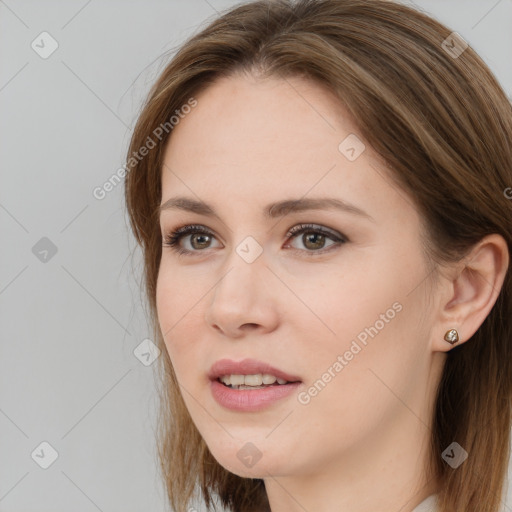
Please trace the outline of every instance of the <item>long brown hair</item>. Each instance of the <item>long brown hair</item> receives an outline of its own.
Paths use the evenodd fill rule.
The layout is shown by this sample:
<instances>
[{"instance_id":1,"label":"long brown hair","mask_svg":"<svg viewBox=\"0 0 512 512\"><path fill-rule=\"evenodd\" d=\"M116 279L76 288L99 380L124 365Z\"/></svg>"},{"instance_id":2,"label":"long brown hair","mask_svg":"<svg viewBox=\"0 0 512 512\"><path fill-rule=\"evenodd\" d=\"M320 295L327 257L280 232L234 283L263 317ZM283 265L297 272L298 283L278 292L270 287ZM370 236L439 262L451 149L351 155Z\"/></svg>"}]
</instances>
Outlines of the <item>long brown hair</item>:
<instances>
[{"instance_id":1,"label":"long brown hair","mask_svg":"<svg viewBox=\"0 0 512 512\"><path fill-rule=\"evenodd\" d=\"M412 198L428 227L427 255L431 263L456 262L487 234L498 233L506 240L510 253L512 246L512 187L512 105L492 73L470 46L466 48L450 29L423 13L401 4L383 0L277 0L242 3L227 11L182 45L155 83L141 111L128 149L125 194L131 228L143 252L145 288L156 342L160 349L161 401L158 442L161 467L170 503L177 512L184 512L195 492L199 490L208 507L216 493L225 508L238 512L270 510L262 479L241 478L225 470L212 456L186 409L158 324L156 312L156 287L162 244L157 210L161 200L161 175L165 144L172 133L168 120L216 78L245 70L275 77L306 76L331 89L351 113L361 135L384 159L398 185ZM507 271L503 287L491 312L471 339L449 351L437 392L432 429L430 457L427 470L441 482L438 497L441 512L470 511L498 512L510 449L512 370L512 348L511 273ZM469 453L469 458L455 470L441 458L442 452L455 441ZM141 152L157 136L157 146Z\"/></svg>"}]
</instances>

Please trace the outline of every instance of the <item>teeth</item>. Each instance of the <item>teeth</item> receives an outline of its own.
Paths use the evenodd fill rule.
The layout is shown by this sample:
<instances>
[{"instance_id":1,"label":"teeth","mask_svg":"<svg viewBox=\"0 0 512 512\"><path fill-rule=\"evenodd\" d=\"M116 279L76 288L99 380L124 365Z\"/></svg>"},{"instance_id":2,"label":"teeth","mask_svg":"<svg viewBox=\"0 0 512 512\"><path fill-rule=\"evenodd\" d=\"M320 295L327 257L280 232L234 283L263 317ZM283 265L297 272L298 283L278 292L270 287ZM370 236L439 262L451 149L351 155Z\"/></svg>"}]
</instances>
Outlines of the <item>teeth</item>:
<instances>
[{"instance_id":1,"label":"teeth","mask_svg":"<svg viewBox=\"0 0 512 512\"><path fill-rule=\"evenodd\" d=\"M222 376L220 379L224 384L229 385L231 384L231 380L229 375L227 376Z\"/></svg>"},{"instance_id":2,"label":"teeth","mask_svg":"<svg viewBox=\"0 0 512 512\"><path fill-rule=\"evenodd\" d=\"M277 380L275 376L268 374L263 374L262 377L262 383L265 384L274 384L276 381Z\"/></svg>"},{"instance_id":3,"label":"teeth","mask_svg":"<svg viewBox=\"0 0 512 512\"><path fill-rule=\"evenodd\" d=\"M269 374L259 374L247 375L243 375L235 374L222 376L220 379L224 384L234 386L254 386L269 385L273 384L277 381L278 384L286 384L288 381L281 379Z\"/></svg>"},{"instance_id":4,"label":"teeth","mask_svg":"<svg viewBox=\"0 0 512 512\"><path fill-rule=\"evenodd\" d=\"M245 377L242 375L231 375L229 376L230 380L230 384L233 385L243 385L245 380Z\"/></svg>"},{"instance_id":5,"label":"teeth","mask_svg":"<svg viewBox=\"0 0 512 512\"><path fill-rule=\"evenodd\" d=\"M244 378L242 375L242 379L245 381L239 384L244 384L247 386L261 386L262 384L262 376L261 374L257 374L255 375L246 375Z\"/></svg>"}]
</instances>

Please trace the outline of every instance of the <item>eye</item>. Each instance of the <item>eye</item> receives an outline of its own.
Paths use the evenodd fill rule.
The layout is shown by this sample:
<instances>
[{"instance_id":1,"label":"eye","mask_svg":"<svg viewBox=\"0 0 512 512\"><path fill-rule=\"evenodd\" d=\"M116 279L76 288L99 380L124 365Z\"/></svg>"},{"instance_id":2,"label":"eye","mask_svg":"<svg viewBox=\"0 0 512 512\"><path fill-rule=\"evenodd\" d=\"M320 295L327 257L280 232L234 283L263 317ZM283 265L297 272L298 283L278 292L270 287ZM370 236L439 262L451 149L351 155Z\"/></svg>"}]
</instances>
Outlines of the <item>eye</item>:
<instances>
[{"instance_id":1,"label":"eye","mask_svg":"<svg viewBox=\"0 0 512 512\"><path fill-rule=\"evenodd\" d=\"M194 252L199 252L204 249L209 247L209 244L214 236L212 232L205 227L200 225L186 225L175 230L165 236L164 246L169 246L179 254L188 254ZM187 240L190 245L191 249L189 248L184 249L181 245L181 240L188 236L192 237L188 240Z\"/></svg>"},{"instance_id":2,"label":"eye","mask_svg":"<svg viewBox=\"0 0 512 512\"><path fill-rule=\"evenodd\" d=\"M290 229L286 235L287 237L296 238L302 243L306 251L315 254L322 254L326 252L326 248L337 246L347 242L349 240L344 235L321 226L310 224L300 224ZM326 242L329 239L333 242L326 246ZM301 249L294 249L302 252L304 251ZM298 238L300 234L302 237Z\"/></svg>"},{"instance_id":3,"label":"eye","mask_svg":"<svg viewBox=\"0 0 512 512\"><path fill-rule=\"evenodd\" d=\"M290 229L286 235L289 238L297 238L302 242L304 249L292 247L292 251L297 251L301 253L320 254L327 252L326 248L338 246L348 241L347 237L339 233L318 225L310 224L300 224ZM204 226L200 225L186 225L175 230L165 236L163 245L168 246L181 255L191 255L202 252L206 249L211 248L211 241L215 239L214 234ZM181 241L185 241L190 247L184 248ZM330 239L332 243L326 246L326 241ZM299 235L304 235L299 238Z\"/></svg>"}]
</instances>

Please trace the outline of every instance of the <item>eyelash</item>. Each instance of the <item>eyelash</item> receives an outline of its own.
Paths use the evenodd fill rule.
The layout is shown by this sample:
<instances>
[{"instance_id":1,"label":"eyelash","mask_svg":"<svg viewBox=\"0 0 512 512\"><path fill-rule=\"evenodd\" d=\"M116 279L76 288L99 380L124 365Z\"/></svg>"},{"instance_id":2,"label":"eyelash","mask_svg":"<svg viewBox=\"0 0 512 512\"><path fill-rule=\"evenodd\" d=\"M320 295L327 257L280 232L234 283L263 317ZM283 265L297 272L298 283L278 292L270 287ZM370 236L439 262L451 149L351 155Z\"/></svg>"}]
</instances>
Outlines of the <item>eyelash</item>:
<instances>
[{"instance_id":1,"label":"eyelash","mask_svg":"<svg viewBox=\"0 0 512 512\"><path fill-rule=\"evenodd\" d=\"M292 251L302 253L306 252L312 255L323 254L347 242L348 238L341 234L336 233L320 226L312 224L300 224L290 229L286 235L289 238L296 237L304 233L312 233L325 235L336 243L331 245L324 249L316 250L291 249ZM191 250L180 248L179 243L183 237L192 234L202 234L214 237L213 233L202 225L187 225L178 228L165 236L163 245L169 247L180 255L192 256L196 253L206 252L204 250Z\"/></svg>"}]
</instances>

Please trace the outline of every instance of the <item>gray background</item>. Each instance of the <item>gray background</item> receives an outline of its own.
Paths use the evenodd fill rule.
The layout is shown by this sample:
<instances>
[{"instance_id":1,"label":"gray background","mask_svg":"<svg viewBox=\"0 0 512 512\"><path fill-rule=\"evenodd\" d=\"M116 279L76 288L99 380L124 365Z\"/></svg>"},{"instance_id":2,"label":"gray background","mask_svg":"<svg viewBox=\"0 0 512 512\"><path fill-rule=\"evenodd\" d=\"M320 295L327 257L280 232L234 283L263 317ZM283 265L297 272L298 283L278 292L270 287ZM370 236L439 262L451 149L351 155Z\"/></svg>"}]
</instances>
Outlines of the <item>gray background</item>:
<instances>
[{"instance_id":1,"label":"gray background","mask_svg":"<svg viewBox=\"0 0 512 512\"><path fill-rule=\"evenodd\" d=\"M0 150L1 172L0 205L1 247L0 284L0 512L52 511L102 512L167 511L153 447L156 397L152 366L144 365L133 353L142 341L151 337L144 315L139 287L140 257L130 236L123 208L122 182L100 201L93 196L94 188L102 185L123 163L130 132L144 96L168 58L161 57L210 20L217 12L236 3L228 0L148 1L92 0L54 1L0 0ZM512 97L512 0L419 1L415 3L461 34L484 58L508 93ZM30 45L45 30L59 43L56 51L44 60ZM41 442L48 442L59 456L47 470L38 465L50 460L52 451ZM45 39L45 52L50 48L50 40Z\"/></svg>"}]
</instances>

